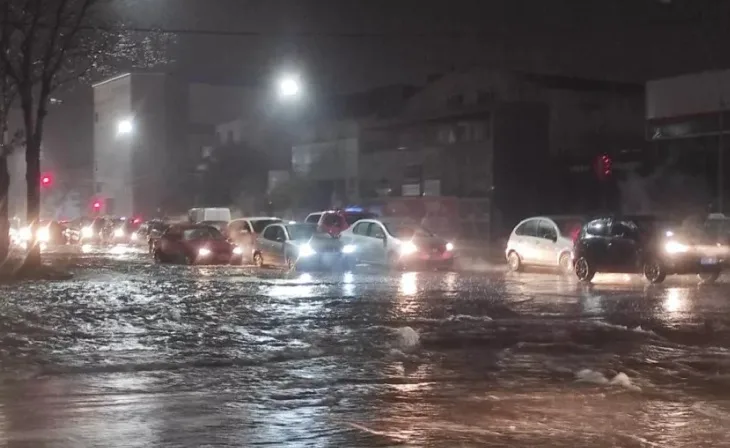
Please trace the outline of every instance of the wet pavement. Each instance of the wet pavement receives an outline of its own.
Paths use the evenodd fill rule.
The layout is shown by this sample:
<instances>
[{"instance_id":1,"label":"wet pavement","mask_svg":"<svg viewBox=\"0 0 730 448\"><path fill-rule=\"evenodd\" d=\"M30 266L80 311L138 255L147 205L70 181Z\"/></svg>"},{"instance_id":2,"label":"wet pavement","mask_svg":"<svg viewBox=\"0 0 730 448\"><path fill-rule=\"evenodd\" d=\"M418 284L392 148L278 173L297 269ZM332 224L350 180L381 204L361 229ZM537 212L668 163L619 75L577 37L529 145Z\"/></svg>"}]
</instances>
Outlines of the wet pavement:
<instances>
[{"instance_id":1,"label":"wet pavement","mask_svg":"<svg viewBox=\"0 0 730 448\"><path fill-rule=\"evenodd\" d=\"M694 278L671 278L655 287L629 276L599 276L591 287L552 273L509 274L499 267L464 273L421 272L389 273L363 267L346 274L302 274L242 267L155 266L145 253L120 248L107 252L50 254L47 258L75 272L72 281L24 283L0 286L0 441L10 447L332 446L337 447L402 446L685 447L730 445L730 433L724 429L730 417L730 277L710 286L698 286Z\"/></svg>"}]
</instances>

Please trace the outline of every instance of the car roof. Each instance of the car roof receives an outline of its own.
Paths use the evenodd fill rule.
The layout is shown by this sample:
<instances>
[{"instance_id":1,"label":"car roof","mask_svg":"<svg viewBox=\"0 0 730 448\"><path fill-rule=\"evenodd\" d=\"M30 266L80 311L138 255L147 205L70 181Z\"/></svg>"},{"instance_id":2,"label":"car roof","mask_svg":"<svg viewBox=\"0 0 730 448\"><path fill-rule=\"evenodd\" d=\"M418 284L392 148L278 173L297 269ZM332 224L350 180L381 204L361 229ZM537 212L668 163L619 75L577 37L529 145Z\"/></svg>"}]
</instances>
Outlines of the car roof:
<instances>
[{"instance_id":1,"label":"car roof","mask_svg":"<svg viewBox=\"0 0 730 448\"><path fill-rule=\"evenodd\" d=\"M248 221L269 220L278 220L282 221L282 219L277 217L255 216L257 217L245 217L232 220L231 222L248 220Z\"/></svg>"}]
</instances>

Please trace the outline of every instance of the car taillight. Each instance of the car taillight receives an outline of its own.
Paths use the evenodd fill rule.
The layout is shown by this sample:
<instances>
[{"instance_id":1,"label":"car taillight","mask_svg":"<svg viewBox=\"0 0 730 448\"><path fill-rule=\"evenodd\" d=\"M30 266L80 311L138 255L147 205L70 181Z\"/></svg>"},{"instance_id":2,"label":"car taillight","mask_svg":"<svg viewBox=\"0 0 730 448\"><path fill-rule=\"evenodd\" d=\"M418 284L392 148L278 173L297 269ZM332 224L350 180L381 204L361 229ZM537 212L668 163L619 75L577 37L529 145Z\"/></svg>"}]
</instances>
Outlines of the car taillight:
<instances>
[{"instance_id":1,"label":"car taillight","mask_svg":"<svg viewBox=\"0 0 730 448\"><path fill-rule=\"evenodd\" d=\"M572 239L573 243L577 242L579 238L580 232L580 228L576 228L572 233Z\"/></svg>"}]
</instances>

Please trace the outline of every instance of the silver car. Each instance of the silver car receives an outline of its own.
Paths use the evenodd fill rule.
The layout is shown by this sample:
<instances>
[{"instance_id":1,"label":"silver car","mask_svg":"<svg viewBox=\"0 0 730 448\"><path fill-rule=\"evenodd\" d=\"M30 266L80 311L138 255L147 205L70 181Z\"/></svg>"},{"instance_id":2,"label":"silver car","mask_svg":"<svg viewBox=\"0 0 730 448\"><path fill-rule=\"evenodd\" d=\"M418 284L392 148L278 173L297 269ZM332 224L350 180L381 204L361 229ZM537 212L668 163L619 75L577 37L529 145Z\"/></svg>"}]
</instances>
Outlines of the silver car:
<instances>
[{"instance_id":1,"label":"silver car","mask_svg":"<svg viewBox=\"0 0 730 448\"><path fill-rule=\"evenodd\" d=\"M505 253L511 271L520 271L526 266L554 267L565 273L572 272L572 256L573 244L584 222L583 218L575 216L563 216L559 217L534 217L523 220L515 227L510 236Z\"/></svg>"}]
</instances>

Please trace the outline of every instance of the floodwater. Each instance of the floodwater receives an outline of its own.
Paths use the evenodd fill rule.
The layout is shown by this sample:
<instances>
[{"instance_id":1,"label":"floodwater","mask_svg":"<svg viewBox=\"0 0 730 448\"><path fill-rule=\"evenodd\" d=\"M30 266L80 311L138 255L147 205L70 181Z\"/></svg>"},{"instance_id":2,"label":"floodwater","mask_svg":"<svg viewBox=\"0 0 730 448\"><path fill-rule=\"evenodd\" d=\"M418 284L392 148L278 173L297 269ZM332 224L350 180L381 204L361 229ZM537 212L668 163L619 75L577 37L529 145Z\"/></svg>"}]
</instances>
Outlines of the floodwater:
<instances>
[{"instance_id":1,"label":"floodwater","mask_svg":"<svg viewBox=\"0 0 730 448\"><path fill-rule=\"evenodd\" d=\"M698 286L692 278L671 278L662 286L649 286L629 276L602 276L590 287L551 273L510 274L498 269L469 273L385 272L364 268L345 274L300 274L240 267L156 266L142 253L119 249L107 253L50 254L49 258L75 272L73 281L25 283L0 287L0 440L7 447L156 447L201 446L346 447L395 446L690 447L730 446L730 354L729 279L714 286Z\"/></svg>"}]
</instances>

